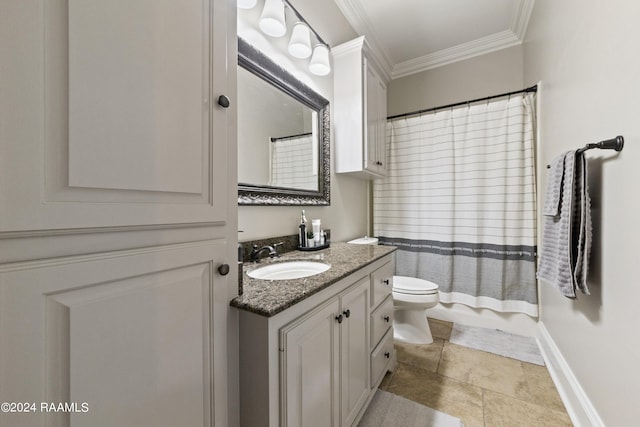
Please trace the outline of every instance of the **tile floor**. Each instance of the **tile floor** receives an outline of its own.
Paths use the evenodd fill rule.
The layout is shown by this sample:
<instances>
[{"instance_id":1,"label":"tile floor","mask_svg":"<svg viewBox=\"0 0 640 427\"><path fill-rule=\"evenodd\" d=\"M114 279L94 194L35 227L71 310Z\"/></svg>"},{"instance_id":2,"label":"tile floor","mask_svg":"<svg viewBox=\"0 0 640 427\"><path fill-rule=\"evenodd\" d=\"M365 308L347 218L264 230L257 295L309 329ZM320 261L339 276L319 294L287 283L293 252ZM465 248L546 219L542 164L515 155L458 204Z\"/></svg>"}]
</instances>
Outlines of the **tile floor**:
<instances>
[{"instance_id":1,"label":"tile floor","mask_svg":"<svg viewBox=\"0 0 640 427\"><path fill-rule=\"evenodd\" d=\"M449 343L453 323L428 319L435 342L428 345L414 345L395 342L399 368L392 374L387 374L380 388L461 419L465 427L491 427L498 426L537 427L573 426L549 374L545 367Z\"/></svg>"}]
</instances>

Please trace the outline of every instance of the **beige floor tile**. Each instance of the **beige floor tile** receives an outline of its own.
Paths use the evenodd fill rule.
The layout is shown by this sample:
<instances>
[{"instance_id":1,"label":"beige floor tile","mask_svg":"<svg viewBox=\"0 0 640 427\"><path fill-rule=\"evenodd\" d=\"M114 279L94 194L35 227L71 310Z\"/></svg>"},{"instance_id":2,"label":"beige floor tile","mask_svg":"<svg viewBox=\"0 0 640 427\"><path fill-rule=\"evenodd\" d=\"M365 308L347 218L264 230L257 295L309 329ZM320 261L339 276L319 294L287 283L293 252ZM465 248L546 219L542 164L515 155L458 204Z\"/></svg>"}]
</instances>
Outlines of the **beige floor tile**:
<instances>
[{"instance_id":1,"label":"beige floor tile","mask_svg":"<svg viewBox=\"0 0 640 427\"><path fill-rule=\"evenodd\" d=\"M383 389L437 410L451 415L460 418L466 427L483 427L482 392L480 388L438 375L432 372L405 364L400 363L390 382Z\"/></svg>"},{"instance_id":2,"label":"beige floor tile","mask_svg":"<svg viewBox=\"0 0 640 427\"><path fill-rule=\"evenodd\" d=\"M554 410L547 407L533 404L515 398L490 391L485 389L484 394L484 422L486 426L497 427L511 427L515 426L522 427L550 427L573 426L566 412Z\"/></svg>"},{"instance_id":3,"label":"beige floor tile","mask_svg":"<svg viewBox=\"0 0 640 427\"><path fill-rule=\"evenodd\" d=\"M530 398L524 373L522 366L522 362L512 359L454 344L447 342L444 347L438 371L441 375L474 385L483 388L526 400Z\"/></svg>"},{"instance_id":4,"label":"beige floor tile","mask_svg":"<svg viewBox=\"0 0 640 427\"><path fill-rule=\"evenodd\" d=\"M424 369L435 373L437 370L444 344L443 339L435 338L432 344L421 345L404 343L398 341L394 342L397 355L398 362L410 365L415 367Z\"/></svg>"},{"instance_id":5,"label":"beige floor tile","mask_svg":"<svg viewBox=\"0 0 640 427\"><path fill-rule=\"evenodd\" d=\"M566 412L566 410L553 381L546 367L523 362L522 365L526 380L529 393L531 397L527 400L533 403L553 409Z\"/></svg>"},{"instance_id":6,"label":"beige floor tile","mask_svg":"<svg viewBox=\"0 0 640 427\"><path fill-rule=\"evenodd\" d=\"M380 388L399 395L461 419L466 427L535 426L571 426L570 420L546 367L540 366L453 344L448 341L451 333L452 323L429 318L430 326L435 343L427 345L415 345L395 342L398 360L398 368L394 373L385 375Z\"/></svg>"},{"instance_id":7,"label":"beige floor tile","mask_svg":"<svg viewBox=\"0 0 640 427\"><path fill-rule=\"evenodd\" d=\"M428 323L431 331L434 338L438 338L446 340L449 340L451 335L453 324L452 322L442 321L441 320L428 318Z\"/></svg>"}]
</instances>

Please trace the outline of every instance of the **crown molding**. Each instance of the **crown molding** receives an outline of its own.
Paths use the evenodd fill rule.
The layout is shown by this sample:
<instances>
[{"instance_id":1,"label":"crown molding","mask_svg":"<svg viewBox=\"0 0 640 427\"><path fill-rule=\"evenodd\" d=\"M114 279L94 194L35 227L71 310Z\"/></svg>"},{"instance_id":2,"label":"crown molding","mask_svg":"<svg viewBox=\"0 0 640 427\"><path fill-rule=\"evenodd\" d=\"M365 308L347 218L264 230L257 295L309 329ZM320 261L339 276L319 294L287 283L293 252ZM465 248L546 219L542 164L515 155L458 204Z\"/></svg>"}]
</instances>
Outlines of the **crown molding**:
<instances>
[{"instance_id":1,"label":"crown molding","mask_svg":"<svg viewBox=\"0 0 640 427\"><path fill-rule=\"evenodd\" d=\"M372 24L369 21L360 1L356 0L334 0L336 4L347 20L358 34L365 36L373 60L381 73L384 80L388 82L391 78L392 74L393 64L388 53L384 48L375 35Z\"/></svg>"},{"instance_id":2,"label":"crown molding","mask_svg":"<svg viewBox=\"0 0 640 427\"><path fill-rule=\"evenodd\" d=\"M524 39L528 25L533 9L536 0L516 0L516 7L515 11L510 28L513 32L522 42Z\"/></svg>"},{"instance_id":3,"label":"crown molding","mask_svg":"<svg viewBox=\"0 0 640 427\"><path fill-rule=\"evenodd\" d=\"M396 64L393 69L392 74L392 79L396 79L442 66L510 47L520 44L522 41L510 30L506 30L497 33L430 54Z\"/></svg>"},{"instance_id":4,"label":"crown molding","mask_svg":"<svg viewBox=\"0 0 640 427\"><path fill-rule=\"evenodd\" d=\"M525 36L529 20L536 0L516 0L514 12L508 31L507 30L420 57L394 64L390 59L390 55L376 38L372 25L368 20L362 4L363 0L334 0L348 21L358 34L364 35L370 47L377 65L388 80L406 76L503 49L521 44Z\"/></svg>"}]
</instances>

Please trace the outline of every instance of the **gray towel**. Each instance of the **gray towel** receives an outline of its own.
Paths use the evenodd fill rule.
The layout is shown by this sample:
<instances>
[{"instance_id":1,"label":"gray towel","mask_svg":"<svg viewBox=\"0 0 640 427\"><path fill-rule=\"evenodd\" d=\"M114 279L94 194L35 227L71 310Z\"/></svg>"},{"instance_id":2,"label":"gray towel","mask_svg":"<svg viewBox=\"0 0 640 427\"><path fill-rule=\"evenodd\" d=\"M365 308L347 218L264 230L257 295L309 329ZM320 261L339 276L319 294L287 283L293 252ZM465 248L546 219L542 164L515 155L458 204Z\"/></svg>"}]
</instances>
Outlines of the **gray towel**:
<instances>
[{"instance_id":1,"label":"gray towel","mask_svg":"<svg viewBox=\"0 0 640 427\"><path fill-rule=\"evenodd\" d=\"M554 160L551 170L543 213L544 217L542 245L537 275L538 279L543 280L557 287L562 294L570 298L576 298L575 289L579 288L583 293L588 294L587 282L588 262L591 244L591 219L587 180L587 164L583 154L570 151ZM559 206L558 210L554 212L554 206Z\"/></svg>"},{"instance_id":2,"label":"gray towel","mask_svg":"<svg viewBox=\"0 0 640 427\"><path fill-rule=\"evenodd\" d=\"M549 184L548 186L543 209L543 215L557 216L560 212L561 206L560 204L562 191L562 179L564 172L564 161L566 153L563 154L554 159L551 164L548 176Z\"/></svg>"},{"instance_id":3,"label":"gray towel","mask_svg":"<svg viewBox=\"0 0 640 427\"><path fill-rule=\"evenodd\" d=\"M587 162L583 154L579 154L576 159L576 196L575 201L577 205L573 210L573 235L578 237L574 251L575 256L574 261L573 276L575 285L585 294L590 295L587 285L588 263L591 247L592 233L591 210L591 203L588 191L588 179Z\"/></svg>"}]
</instances>

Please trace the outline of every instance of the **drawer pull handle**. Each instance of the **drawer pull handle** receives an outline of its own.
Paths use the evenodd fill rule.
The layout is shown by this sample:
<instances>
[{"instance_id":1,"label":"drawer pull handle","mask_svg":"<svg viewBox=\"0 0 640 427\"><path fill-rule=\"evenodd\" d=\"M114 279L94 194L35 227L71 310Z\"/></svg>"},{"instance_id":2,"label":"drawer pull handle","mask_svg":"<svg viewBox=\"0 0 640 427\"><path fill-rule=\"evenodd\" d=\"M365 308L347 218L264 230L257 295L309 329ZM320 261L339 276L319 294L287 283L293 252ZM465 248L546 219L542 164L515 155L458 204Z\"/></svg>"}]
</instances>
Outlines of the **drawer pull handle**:
<instances>
[{"instance_id":1,"label":"drawer pull handle","mask_svg":"<svg viewBox=\"0 0 640 427\"><path fill-rule=\"evenodd\" d=\"M390 352L385 352L384 354L385 358L388 358L386 359L390 358Z\"/></svg>"},{"instance_id":2,"label":"drawer pull handle","mask_svg":"<svg viewBox=\"0 0 640 427\"><path fill-rule=\"evenodd\" d=\"M351 317L350 316L350 310L348 309L344 311L343 312L344 316L347 318Z\"/></svg>"},{"instance_id":3,"label":"drawer pull handle","mask_svg":"<svg viewBox=\"0 0 640 427\"><path fill-rule=\"evenodd\" d=\"M384 316L383 318L387 323L390 322L390 316Z\"/></svg>"},{"instance_id":4,"label":"drawer pull handle","mask_svg":"<svg viewBox=\"0 0 640 427\"><path fill-rule=\"evenodd\" d=\"M385 279L384 281L383 279L383 283L386 285L389 285L390 281L389 279Z\"/></svg>"},{"instance_id":5,"label":"drawer pull handle","mask_svg":"<svg viewBox=\"0 0 640 427\"><path fill-rule=\"evenodd\" d=\"M335 318L338 322L339 323L341 324L343 320L343 315L341 314L335 317Z\"/></svg>"}]
</instances>

